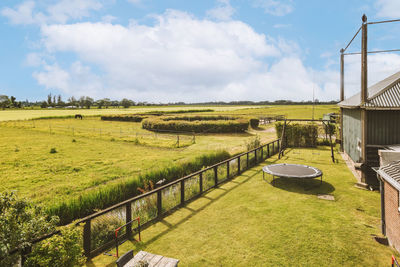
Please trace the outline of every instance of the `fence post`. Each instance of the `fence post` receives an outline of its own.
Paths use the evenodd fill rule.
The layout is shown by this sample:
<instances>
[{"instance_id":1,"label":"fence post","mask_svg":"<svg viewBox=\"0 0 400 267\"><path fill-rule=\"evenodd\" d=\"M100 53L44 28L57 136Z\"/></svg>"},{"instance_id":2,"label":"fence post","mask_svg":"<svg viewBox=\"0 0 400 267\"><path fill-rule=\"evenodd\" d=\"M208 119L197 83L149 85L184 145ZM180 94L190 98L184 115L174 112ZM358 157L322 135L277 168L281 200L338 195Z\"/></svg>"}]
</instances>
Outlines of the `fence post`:
<instances>
[{"instance_id":1,"label":"fence post","mask_svg":"<svg viewBox=\"0 0 400 267\"><path fill-rule=\"evenodd\" d=\"M214 175L215 187L217 187L218 183L218 168L217 170L218 166L215 166L214 169Z\"/></svg>"},{"instance_id":2,"label":"fence post","mask_svg":"<svg viewBox=\"0 0 400 267\"><path fill-rule=\"evenodd\" d=\"M177 146L179 149L179 135L177 135Z\"/></svg>"},{"instance_id":3,"label":"fence post","mask_svg":"<svg viewBox=\"0 0 400 267\"><path fill-rule=\"evenodd\" d=\"M237 161L238 159L238 176L241 172L240 163L240 157L239 155Z\"/></svg>"},{"instance_id":4,"label":"fence post","mask_svg":"<svg viewBox=\"0 0 400 267\"><path fill-rule=\"evenodd\" d=\"M181 180L181 205L184 205L185 201L185 180Z\"/></svg>"},{"instance_id":5,"label":"fence post","mask_svg":"<svg viewBox=\"0 0 400 267\"><path fill-rule=\"evenodd\" d=\"M267 147L267 158L271 157L270 156L270 144L268 144Z\"/></svg>"},{"instance_id":6,"label":"fence post","mask_svg":"<svg viewBox=\"0 0 400 267\"><path fill-rule=\"evenodd\" d=\"M261 148L261 162L263 159L263 145Z\"/></svg>"},{"instance_id":7,"label":"fence post","mask_svg":"<svg viewBox=\"0 0 400 267\"><path fill-rule=\"evenodd\" d=\"M132 215L131 202L130 202L125 205L126 210L126 224L127 224L126 228L126 232L128 239L131 239L132 237L132 224L130 223L132 220Z\"/></svg>"},{"instance_id":8,"label":"fence post","mask_svg":"<svg viewBox=\"0 0 400 267\"><path fill-rule=\"evenodd\" d=\"M203 175L202 171L199 175L199 185L200 195L203 191L203 177L202 173Z\"/></svg>"},{"instance_id":9,"label":"fence post","mask_svg":"<svg viewBox=\"0 0 400 267\"><path fill-rule=\"evenodd\" d=\"M272 145L272 155L276 154L275 153L274 151L275 151L274 145L275 147L275 142L273 142Z\"/></svg>"},{"instance_id":10,"label":"fence post","mask_svg":"<svg viewBox=\"0 0 400 267\"><path fill-rule=\"evenodd\" d=\"M161 190L157 191L157 216L160 217L161 217L162 213L162 197Z\"/></svg>"},{"instance_id":11,"label":"fence post","mask_svg":"<svg viewBox=\"0 0 400 267\"><path fill-rule=\"evenodd\" d=\"M247 156L246 163L246 169L249 169L249 152L247 152L246 155Z\"/></svg>"},{"instance_id":12,"label":"fence post","mask_svg":"<svg viewBox=\"0 0 400 267\"><path fill-rule=\"evenodd\" d=\"M256 148L254 152L255 156L255 164L254 165L258 164L257 163L257 150Z\"/></svg>"},{"instance_id":13,"label":"fence post","mask_svg":"<svg viewBox=\"0 0 400 267\"><path fill-rule=\"evenodd\" d=\"M278 138L277 143L277 148L279 152L280 149L280 142Z\"/></svg>"},{"instance_id":14,"label":"fence post","mask_svg":"<svg viewBox=\"0 0 400 267\"><path fill-rule=\"evenodd\" d=\"M89 220L85 222L83 234L83 243L84 253L87 258L90 258L91 250L91 220Z\"/></svg>"},{"instance_id":15,"label":"fence post","mask_svg":"<svg viewBox=\"0 0 400 267\"><path fill-rule=\"evenodd\" d=\"M227 161L227 179L229 179L229 177L230 169L229 171L230 165L230 161Z\"/></svg>"}]
</instances>

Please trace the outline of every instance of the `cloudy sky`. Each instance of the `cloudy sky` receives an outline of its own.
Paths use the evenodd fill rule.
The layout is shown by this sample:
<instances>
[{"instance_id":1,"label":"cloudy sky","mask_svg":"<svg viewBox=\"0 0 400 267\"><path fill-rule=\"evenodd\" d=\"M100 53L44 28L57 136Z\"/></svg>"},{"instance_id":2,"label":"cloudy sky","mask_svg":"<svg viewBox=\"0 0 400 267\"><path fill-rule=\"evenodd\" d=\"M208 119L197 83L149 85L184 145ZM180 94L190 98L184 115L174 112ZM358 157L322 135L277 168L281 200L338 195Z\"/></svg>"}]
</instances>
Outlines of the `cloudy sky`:
<instances>
[{"instance_id":1,"label":"cloudy sky","mask_svg":"<svg viewBox=\"0 0 400 267\"><path fill-rule=\"evenodd\" d=\"M339 50L349 41L360 25L362 13L366 13L370 21L400 18L400 0L190 0L53 0L31 1L2 0L0 4L0 94L13 95L19 99L42 100L49 93L60 94L65 97L87 95L97 99L107 97L114 99L130 98L136 101L161 102L185 101L185 102L288 99L297 100L311 100L314 89L316 98L323 100L337 100L339 96ZM369 26L369 50L400 48L400 22L390 24ZM400 70L400 53L369 55L369 85ZM347 56L346 61L346 97L360 90L360 56ZM360 51L360 38L356 38L348 52Z\"/></svg>"}]
</instances>

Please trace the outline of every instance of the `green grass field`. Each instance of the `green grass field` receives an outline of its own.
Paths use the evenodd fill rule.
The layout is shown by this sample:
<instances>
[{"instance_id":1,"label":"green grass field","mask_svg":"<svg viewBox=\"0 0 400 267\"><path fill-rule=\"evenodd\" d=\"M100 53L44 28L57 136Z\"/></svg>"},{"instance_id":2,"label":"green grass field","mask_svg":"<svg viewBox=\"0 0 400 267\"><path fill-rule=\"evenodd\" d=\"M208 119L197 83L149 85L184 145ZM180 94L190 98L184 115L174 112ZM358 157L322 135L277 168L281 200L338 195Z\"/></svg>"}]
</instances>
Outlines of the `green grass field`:
<instances>
[{"instance_id":1,"label":"green grass field","mask_svg":"<svg viewBox=\"0 0 400 267\"><path fill-rule=\"evenodd\" d=\"M185 206L142 232L142 243L127 241L120 248L121 254L130 249L135 251L144 250L149 252L179 259L179 266L389 266L392 254L398 255L390 248L376 242L373 236L380 236L380 193L354 188L355 179L339 155L335 153L340 163L332 163L328 147L317 149L292 149L279 161L276 156L242 174L238 177ZM324 174L322 187L317 180L301 181L278 179L275 186L262 179L261 166L279 162L286 162L312 165L321 169ZM116 258L102 255L89 262L87 266L113 266ZM335 197L335 201L317 199L317 194L330 194Z\"/></svg>"},{"instance_id":2,"label":"green grass field","mask_svg":"<svg viewBox=\"0 0 400 267\"><path fill-rule=\"evenodd\" d=\"M107 121L101 121L99 117L86 117L82 120L60 118L36 120L14 120L18 118L31 118L39 116L46 116L74 114L75 110L15 110L11 111L0 111L0 147L0 191L15 190L21 197L28 197L37 203L52 204L75 198L90 191L101 189L113 184L123 183L151 170L159 169L191 160L200 155L219 150L226 150L232 154L246 151L246 143L258 136L263 144L276 138L272 125L242 134L201 134L195 136L195 143L192 135L179 135L180 147L176 146L177 136L173 134L160 134L143 130L140 123ZM211 108L217 111L208 114L218 113L243 114L250 116L267 113L285 114L291 117L310 117L311 106L291 106L255 107L241 106L229 107L221 106L219 107L195 107L195 109ZM151 107L151 108L107 110L79 110L80 113L93 115L103 113L139 112L154 110L181 110L187 108L179 107ZM315 106L315 117L337 110L335 106ZM53 147L57 153L49 153Z\"/></svg>"}]
</instances>

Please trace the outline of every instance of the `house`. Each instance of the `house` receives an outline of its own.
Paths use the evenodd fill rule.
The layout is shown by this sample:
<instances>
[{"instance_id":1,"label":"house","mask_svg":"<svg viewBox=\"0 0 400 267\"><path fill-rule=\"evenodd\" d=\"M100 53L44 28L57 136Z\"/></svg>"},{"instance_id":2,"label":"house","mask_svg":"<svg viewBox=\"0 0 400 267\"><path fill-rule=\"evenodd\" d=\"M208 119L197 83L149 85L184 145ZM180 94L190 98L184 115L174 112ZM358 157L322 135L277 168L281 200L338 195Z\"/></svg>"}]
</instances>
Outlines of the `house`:
<instances>
[{"instance_id":1,"label":"house","mask_svg":"<svg viewBox=\"0 0 400 267\"><path fill-rule=\"evenodd\" d=\"M338 104L341 109L342 119L342 150L359 170L361 183L377 188L379 184L375 172L371 167L379 167L379 159L378 150L393 144L400 144L400 71L392 75L368 88L367 93L359 93L343 101Z\"/></svg>"},{"instance_id":2,"label":"house","mask_svg":"<svg viewBox=\"0 0 400 267\"><path fill-rule=\"evenodd\" d=\"M393 246L396 250L400 252L400 148L399 150L386 153L386 151L380 151L381 159L386 157L386 159L382 159L383 163L388 159L397 157L398 160L380 167L377 171L377 175L380 181L381 203L382 234L388 238L389 244Z\"/></svg>"}]
</instances>

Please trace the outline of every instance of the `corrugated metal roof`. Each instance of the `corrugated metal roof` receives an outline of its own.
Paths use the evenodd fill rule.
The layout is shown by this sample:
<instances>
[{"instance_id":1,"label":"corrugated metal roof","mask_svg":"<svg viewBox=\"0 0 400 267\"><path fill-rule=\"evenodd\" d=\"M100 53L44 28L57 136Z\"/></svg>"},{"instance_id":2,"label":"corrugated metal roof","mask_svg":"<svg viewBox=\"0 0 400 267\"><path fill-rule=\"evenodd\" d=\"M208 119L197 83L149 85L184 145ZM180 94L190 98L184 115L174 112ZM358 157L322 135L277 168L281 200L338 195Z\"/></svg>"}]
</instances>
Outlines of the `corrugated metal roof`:
<instances>
[{"instance_id":1,"label":"corrugated metal roof","mask_svg":"<svg viewBox=\"0 0 400 267\"><path fill-rule=\"evenodd\" d=\"M368 109L400 109L400 71L394 74L379 82L368 88L368 101L362 106ZM361 107L361 93L359 93L337 104L341 107L346 108L354 108Z\"/></svg>"},{"instance_id":2,"label":"corrugated metal roof","mask_svg":"<svg viewBox=\"0 0 400 267\"><path fill-rule=\"evenodd\" d=\"M377 172L380 176L381 177L388 182L393 186L399 190L400 190L400 161L396 161L384 166L380 167L378 171Z\"/></svg>"}]
</instances>

